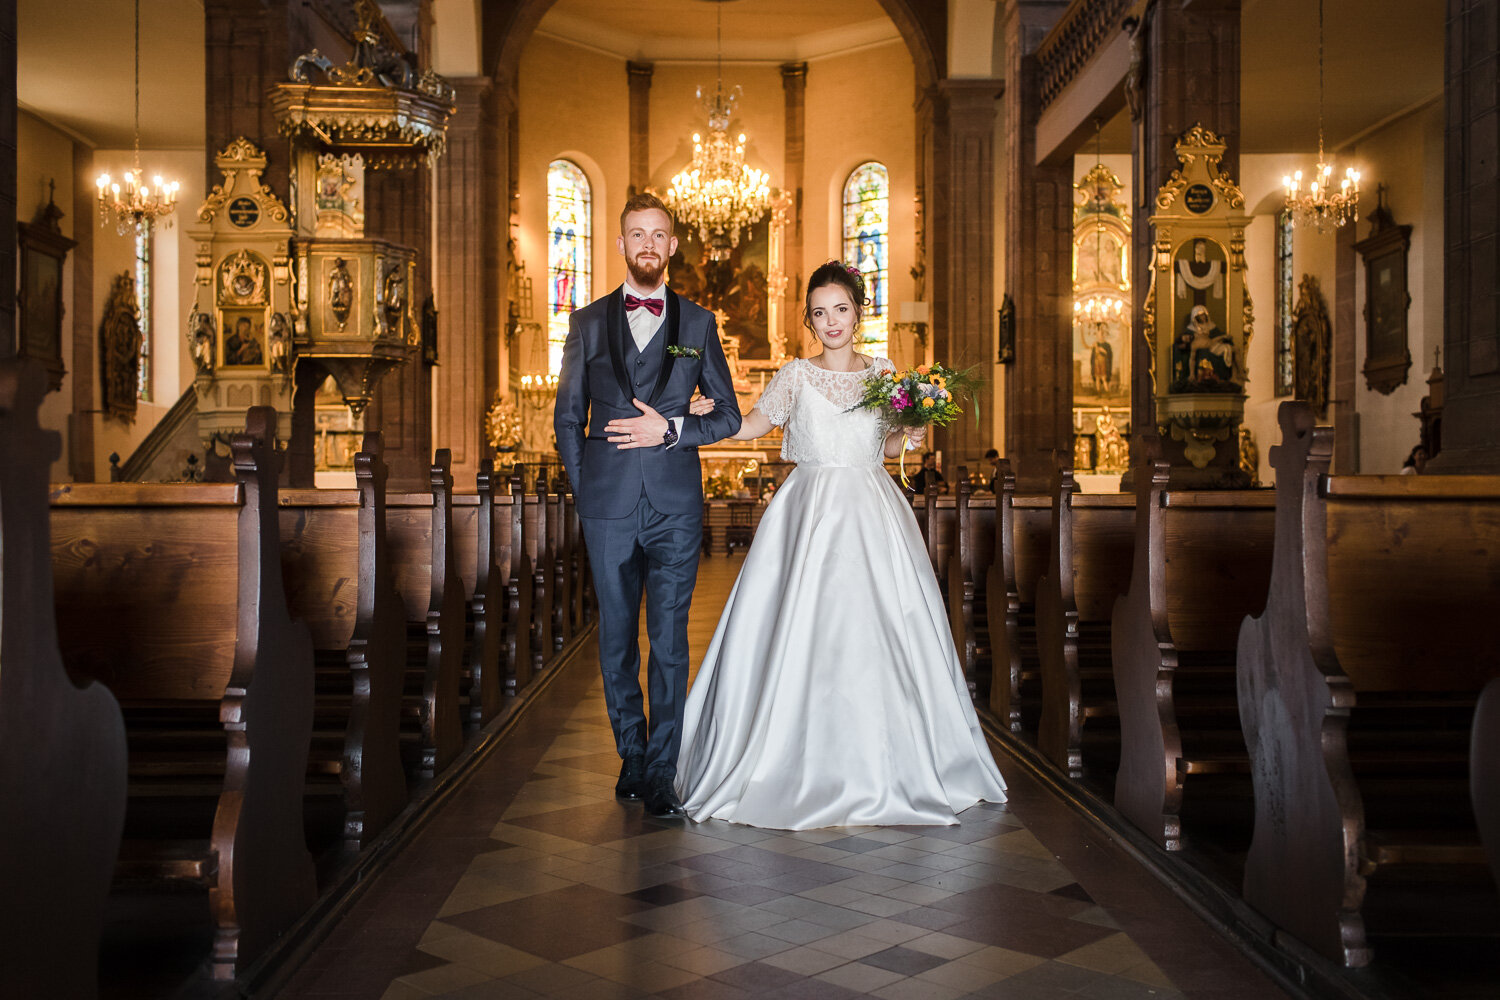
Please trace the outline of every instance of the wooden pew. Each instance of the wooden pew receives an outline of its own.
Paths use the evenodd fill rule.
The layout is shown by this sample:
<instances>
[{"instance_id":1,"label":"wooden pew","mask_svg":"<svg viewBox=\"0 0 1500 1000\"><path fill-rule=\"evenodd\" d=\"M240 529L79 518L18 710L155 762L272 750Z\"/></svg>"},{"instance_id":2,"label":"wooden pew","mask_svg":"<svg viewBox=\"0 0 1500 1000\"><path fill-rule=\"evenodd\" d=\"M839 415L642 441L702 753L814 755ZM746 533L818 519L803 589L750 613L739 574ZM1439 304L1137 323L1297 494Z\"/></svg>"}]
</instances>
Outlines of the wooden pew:
<instances>
[{"instance_id":1,"label":"wooden pew","mask_svg":"<svg viewBox=\"0 0 1500 1000\"><path fill-rule=\"evenodd\" d=\"M402 597L407 628L407 660L403 744L403 756L410 776L430 779L455 759L463 743L459 683L462 664L465 608L463 584L457 566L453 534L451 461L449 449L438 449L430 473L431 492L392 494L387 498L387 529L397 590Z\"/></svg>"},{"instance_id":2,"label":"wooden pew","mask_svg":"<svg viewBox=\"0 0 1500 1000\"><path fill-rule=\"evenodd\" d=\"M1051 498L1043 495L1016 495L1014 476L1008 461L1002 459L999 467L994 556L987 578L989 628L995 650L991 680L990 707L1002 724L1018 735L1035 734L1040 703L1040 670L1035 617L1036 583L1047 567L1047 541L1050 531Z\"/></svg>"},{"instance_id":3,"label":"wooden pew","mask_svg":"<svg viewBox=\"0 0 1500 1000\"><path fill-rule=\"evenodd\" d=\"M975 698L985 702L989 700L993 656L987 612L987 580L996 549L995 530L995 501L989 497L974 497L971 483L964 477L959 483L955 498L955 551L948 561L948 602L951 628L971 693Z\"/></svg>"},{"instance_id":4,"label":"wooden pew","mask_svg":"<svg viewBox=\"0 0 1500 1000\"><path fill-rule=\"evenodd\" d=\"M1240 622L1263 609L1269 584L1276 495L1270 490L1180 491L1166 489L1169 468L1154 436L1137 440L1136 482L1137 500L1133 566L1128 592L1114 604L1112 637L1115 685L1120 714L1121 760L1113 794L1117 809L1167 850L1180 848L1185 787L1190 776L1211 786L1221 815L1214 819L1237 842L1220 846L1242 850L1250 818L1233 807L1249 805L1248 762L1237 710L1235 660Z\"/></svg>"},{"instance_id":5,"label":"wooden pew","mask_svg":"<svg viewBox=\"0 0 1500 1000\"><path fill-rule=\"evenodd\" d=\"M504 612L501 599L494 512L494 472L492 459L483 459L476 477L476 493L455 493L453 525L459 572L465 595L465 657L460 679L460 699L465 727L480 729L498 715L506 688L501 668Z\"/></svg>"},{"instance_id":6,"label":"wooden pew","mask_svg":"<svg viewBox=\"0 0 1500 1000\"><path fill-rule=\"evenodd\" d=\"M317 673L317 712L312 751L312 777L327 773L341 781L343 802L342 837L353 850L367 845L407 804L407 786L398 748L405 665L404 609L394 587L386 533L386 475L381 434L368 431L354 460L356 490L282 490L279 497L280 556L289 612L311 629Z\"/></svg>"},{"instance_id":7,"label":"wooden pew","mask_svg":"<svg viewBox=\"0 0 1500 1000\"><path fill-rule=\"evenodd\" d=\"M46 391L46 374L35 361L0 361L0 818L0 885L5 887L0 912L0 997L97 997L100 930L126 808L126 736L119 706L107 688L66 671L59 649L54 610L47 481L50 464L61 452L58 433L41 429L36 416Z\"/></svg>"},{"instance_id":8,"label":"wooden pew","mask_svg":"<svg viewBox=\"0 0 1500 1000\"><path fill-rule=\"evenodd\" d=\"M528 543L525 534L524 493L524 473L521 466L516 466L508 479L509 493L504 497L497 497L494 506L494 522L503 610L503 649L502 654L506 696L513 696L528 684L532 676L532 599L534 591L534 577Z\"/></svg>"},{"instance_id":9,"label":"wooden pew","mask_svg":"<svg viewBox=\"0 0 1500 1000\"><path fill-rule=\"evenodd\" d=\"M1038 749L1073 779L1085 775L1084 731L1087 720L1100 720L1094 727L1107 726L1112 745L1117 712L1109 636L1109 617L1116 597L1124 592L1130 575L1135 498L1125 494L1079 494L1071 469L1060 469L1053 479L1047 572L1037 581L1035 611L1038 650L1042 683L1042 702L1038 733ZM1113 772L1113 759L1094 759L1089 768L1099 773Z\"/></svg>"},{"instance_id":10,"label":"wooden pew","mask_svg":"<svg viewBox=\"0 0 1500 1000\"><path fill-rule=\"evenodd\" d=\"M1500 679L1492 679L1487 684L1477 704L1471 740L1470 761L1470 788L1476 820L1488 863L1495 881L1500 885Z\"/></svg>"},{"instance_id":11,"label":"wooden pew","mask_svg":"<svg viewBox=\"0 0 1500 1000\"><path fill-rule=\"evenodd\" d=\"M211 961L214 977L227 980L241 971L310 906L316 895L313 865L303 840L303 795L313 714L313 650L308 629L288 617L279 560L274 410L258 406L249 410L246 431L231 442L236 484L73 484L55 488L52 504L52 557L58 626L64 660L77 675L97 678L112 689L125 711L130 749L131 794L119 875L182 879L207 886L215 928Z\"/></svg>"},{"instance_id":12,"label":"wooden pew","mask_svg":"<svg viewBox=\"0 0 1500 1000\"><path fill-rule=\"evenodd\" d=\"M547 525L553 556L552 568L553 594L552 614L553 652L559 652L573 635L575 621L571 606L575 589L574 568L572 558L572 536L568 529L567 502L565 494L560 489L548 497Z\"/></svg>"},{"instance_id":13,"label":"wooden pew","mask_svg":"<svg viewBox=\"0 0 1500 1000\"><path fill-rule=\"evenodd\" d=\"M1403 863L1426 864L1422 881L1408 884L1405 915L1428 933L1471 916L1464 899L1491 881L1473 874L1483 862L1470 798L1465 742L1478 694L1500 671L1500 649L1488 627L1500 605L1500 476L1329 476L1333 429L1318 427L1305 404L1283 403L1280 410L1282 443L1271 451L1278 489L1272 580L1265 612L1243 623L1238 642L1239 704L1255 789L1255 824L1244 876L1244 899L1290 935L1336 961L1359 967L1372 959L1367 932L1368 893Z\"/></svg>"},{"instance_id":14,"label":"wooden pew","mask_svg":"<svg viewBox=\"0 0 1500 1000\"><path fill-rule=\"evenodd\" d=\"M532 573L532 592L531 669L533 675L539 674L555 652L553 620L556 576L551 531L549 527L549 506L546 481L538 479L537 493L524 496L524 519L523 538L527 548L527 557Z\"/></svg>"}]
</instances>

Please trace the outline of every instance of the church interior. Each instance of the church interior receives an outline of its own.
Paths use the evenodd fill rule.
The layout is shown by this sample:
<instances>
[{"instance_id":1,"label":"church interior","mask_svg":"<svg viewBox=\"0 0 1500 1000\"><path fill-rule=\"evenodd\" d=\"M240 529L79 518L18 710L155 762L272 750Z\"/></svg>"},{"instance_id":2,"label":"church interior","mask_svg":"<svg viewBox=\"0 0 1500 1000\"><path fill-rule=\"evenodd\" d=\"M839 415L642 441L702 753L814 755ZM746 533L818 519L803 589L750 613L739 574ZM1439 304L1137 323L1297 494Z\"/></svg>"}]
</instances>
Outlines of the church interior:
<instances>
[{"instance_id":1,"label":"church interior","mask_svg":"<svg viewBox=\"0 0 1500 1000\"><path fill-rule=\"evenodd\" d=\"M14 100L0 99L0 209L18 233L0 273L0 944L0 996L20 998L820 997L947 998L1471 998L1495 996L1500 915L1500 648L1481 628L1500 600L1500 0L0 0L0 39ZM712 311L742 412L784 364L820 350L803 317L808 274L831 259L859 272L867 291L859 349L908 370L941 363L978 377L966 414L886 466L906 491L945 602L953 644L1010 798L973 807L957 826L776 830L655 820L610 795L619 765L599 683L598 594L552 419L570 316L626 280L618 213L639 192L661 195L676 216L669 288ZM766 507L792 469L772 434L702 446L703 548L688 634L696 668Z\"/></svg>"}]
</instances>

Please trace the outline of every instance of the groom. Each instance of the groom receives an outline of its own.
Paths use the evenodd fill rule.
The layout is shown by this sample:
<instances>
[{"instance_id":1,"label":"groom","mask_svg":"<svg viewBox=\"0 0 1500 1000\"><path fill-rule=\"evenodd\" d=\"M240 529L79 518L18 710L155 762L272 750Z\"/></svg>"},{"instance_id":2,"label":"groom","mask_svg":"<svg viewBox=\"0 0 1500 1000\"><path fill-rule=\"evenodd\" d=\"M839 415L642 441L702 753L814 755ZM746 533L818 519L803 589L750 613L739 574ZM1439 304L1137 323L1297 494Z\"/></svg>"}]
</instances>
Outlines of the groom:
<instances>
[{"instance_id":1,"label":"groom","mask_svg":"<svg viewBox=\"0 0 1500 1000\"><path fill-rule=\"evenodd\" d=\"M671 214L656 196L637 193L624 206L617 246L627 262L625 284L572 315L564 348L554 419L558 450L573 486L600 608L599 649L608 713L623 764L615 794L620 800L644 800L648 813L661 818L685 815L673 788L689 671L687 627L701 544L703 501L698 448L734 434L742 422L729 369L719 341L714 314L678 296L664 285L667 261L677 247ZM638 621L643 585L647 602L650 720L645 716L639 679ZM695 388L716 405L702 417L688 413Z\"/></svg>"}]
</instances>

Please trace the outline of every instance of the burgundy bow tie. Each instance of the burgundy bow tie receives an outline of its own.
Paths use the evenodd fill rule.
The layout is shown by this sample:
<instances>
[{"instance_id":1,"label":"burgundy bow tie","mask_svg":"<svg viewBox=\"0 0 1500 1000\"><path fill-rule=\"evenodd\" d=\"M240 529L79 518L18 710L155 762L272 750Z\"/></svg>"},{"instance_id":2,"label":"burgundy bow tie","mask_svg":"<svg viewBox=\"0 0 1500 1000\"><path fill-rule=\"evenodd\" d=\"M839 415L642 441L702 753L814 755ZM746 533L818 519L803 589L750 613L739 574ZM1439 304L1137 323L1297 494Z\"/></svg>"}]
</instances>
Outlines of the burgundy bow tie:
<instances>
[{"instance_id":1,"label":"burgundy bow tie","mask_svg":"<svg viewBox=\"0 0 1500 1000\"><path fill-rule=\"evenodd\" d=\"M664 300L657 298L642 299L627 293L624 298L626 310L631 311L644 306L653 316L661 316L664 308Z\"/></svg>"}]
</instances>

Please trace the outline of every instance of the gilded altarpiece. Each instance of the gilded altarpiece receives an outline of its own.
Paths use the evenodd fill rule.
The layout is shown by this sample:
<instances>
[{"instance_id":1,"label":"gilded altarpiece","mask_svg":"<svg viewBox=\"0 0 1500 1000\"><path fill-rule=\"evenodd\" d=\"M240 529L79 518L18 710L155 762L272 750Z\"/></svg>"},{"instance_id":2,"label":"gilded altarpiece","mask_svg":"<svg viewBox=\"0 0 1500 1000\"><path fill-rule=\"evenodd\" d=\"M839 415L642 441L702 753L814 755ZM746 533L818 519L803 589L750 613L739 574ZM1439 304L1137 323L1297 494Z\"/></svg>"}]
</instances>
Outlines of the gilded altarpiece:
<instances>
[{"instance_id":1,"label":"gilded altarpiece","mask_svg":"<svg viewBox=\"0 0 1500 1000\"><path fill-rule=\"evenodd\" d=\"M1150 223L1153 228L1151 283L1146 299L1144 323L1151 361L1157 423L1166 457L1171 461L1174 485L1202 488L1233 488L1248 484L1238 464L1238 430L1242 421L1248 377L1245 361L1253 329L1253 307L1245 285L1244 233L1248 222L1242 192L1219 165L1226 144L1217 135L1195 125L1175 145L1180 166L1157 193Z\"/></svg>"},{"instance_id":2,"label":"gilded altarpiece","mask_svg":"<svg viewBox=\"0 0 1500 1000\"><path fill-rule=\"evenodd\" d=\"M1119 177L1103 164L1096 164L1075 184L1073 258L1074 300L1072 354L1074 469L1081 472L1123 473L1128 464L1131 352L1130 277L1130 208Z\"/></svg>"},{"instance_id":3,"label":"gilded altarpiece","mask_svg":"<svg viewBox=\"0 0 1500 1000\"><path fill-rule=\"evenodd\" d=\"M260 179L266 165L265 154L242 136L229 145L214 160L224 177L203 202L189 235L196 247L195 296L186 331L187 345L195 367L199 435L205 446L226 455L228 439L244 427L245 410L252 405L269 405L284 413L290 410L295 315L289 244L292 233L287 207ZM277 430L284 441L290 436L290 424L282 421Z\"/></svg>"}]
</instances>

